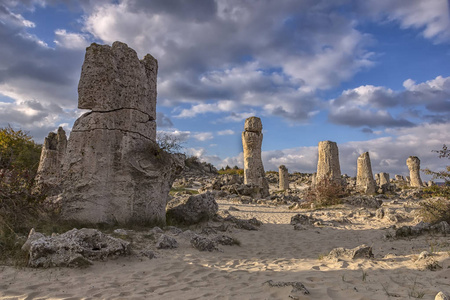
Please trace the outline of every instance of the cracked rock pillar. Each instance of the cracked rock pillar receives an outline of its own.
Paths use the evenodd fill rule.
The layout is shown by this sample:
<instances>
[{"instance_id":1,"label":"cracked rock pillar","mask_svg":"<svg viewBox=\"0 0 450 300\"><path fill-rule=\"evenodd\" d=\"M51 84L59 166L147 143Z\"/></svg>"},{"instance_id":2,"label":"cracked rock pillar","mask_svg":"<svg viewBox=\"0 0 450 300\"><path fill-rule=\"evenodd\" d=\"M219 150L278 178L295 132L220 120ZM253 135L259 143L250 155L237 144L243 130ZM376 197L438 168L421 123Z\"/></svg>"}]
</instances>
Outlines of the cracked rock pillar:
<instances>
[{"instance_id":1,"label":"cracked rock pillar","mask_svg":"<svg viewBox=\"0 0 450 300\"><path fill-rule=\"evenodd\" d=\"M167 153L159 149L156 143L156 85L158 65L157 60L148 54L140 61L135 51L122 42L115 42L112 46L93 44L87 48L78 88L79 97L78 108L91 110L76 120L69 138L63 172L62 218L91 223L148 223L165 222L165 210L169 191L175 175L184 165L183 157Z\"/></svg>"},{"instance_id":2,"label":"cracked rock pillar","mask_svg":"<svg viewBox=\"0 0 450 300\"><path fill-rule=\"evenodd\" d=\"M288 190L289 188L289 175L288 170L284 165L280 165L279 168L279 189L282 190Z\"/></svg>"},{"instance_id":3,"label":"cracked rock pillar","mask_svg":"<svg viewBox=\"0 0 450 300\"><path fill-rule=\"evenodd\" d=\"M420 176L420 159L415 156L411 156L407 159L406 163L410 172L410 186L415 187L422 187L422 182Z\"/></svg>"},{"instance_id":4,"label":"cracked rock pillar","mask_svg":"<svg viewBox=\"0 0 450 300\"><path fill-rule=\"evenodd\" d=\"M63 163L66 151L67 143L67 138L65 132L62 127L58 127L57 133L51 132L46 137L42 148L40 160L35 180L35 190L51 188L49 189L56 188L60 182L61 178L62 163Z\"/></svg>"},{"instance_id":5,"label":"cracked rock pillar","mask_svg":"<svg viewBox=\"0 0 450 300\"><path fill-rule=\"evenodd\" d=\"M318 145L318 161L316 178L315 185L324 180L326 180L341 184L342 184L338 148L336 142L328 141L321 141Z\"/></svg>"},{"instance_id":6,"label":"cracked rock pillar","mask_svg":"<svg viewBox=\"0 0 450 300\"><path fill-rule=\"evenodd\" d=\"M356 189L360 192L368 194L374 194L376 190L376 183L374 179L373 180L373 175L371 167L370 157L368 152L365 152L358 157L357 162L357 172L356 185Z\"/></svg>"},{"instance_id":7,"label":"cracked rock pillar","mask_svg":"<svg viewBox=\"0 0 450 300\"><path fill-rule=\"evenodd\" d=\"M260 196L264 198L269 195L269 190L267 181L265 177L265 174L261 156L261 147L263 138L262 129L262 124L260 118L256 117L251 117L245 120L244 131L242 134L242 140L244 155L244 184L251 184L259 187Z\"/></svg>"}]
</instances>

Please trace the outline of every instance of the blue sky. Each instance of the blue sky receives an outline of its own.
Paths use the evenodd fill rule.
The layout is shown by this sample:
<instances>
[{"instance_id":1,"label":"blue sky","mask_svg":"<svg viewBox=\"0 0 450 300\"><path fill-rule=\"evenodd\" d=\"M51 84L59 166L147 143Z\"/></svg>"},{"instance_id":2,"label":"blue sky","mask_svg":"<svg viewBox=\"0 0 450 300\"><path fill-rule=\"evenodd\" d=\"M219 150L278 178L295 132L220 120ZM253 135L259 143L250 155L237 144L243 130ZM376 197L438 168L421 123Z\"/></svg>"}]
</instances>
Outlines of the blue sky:
<instances>
[{"instance_id":1,"label":"blue sky","mask_svg":"<svg viewBox=\"0 0 450 300\"><path fill-rule=\"evenodd\" d=\"M242 166L241 132L245 118L254 115L262 119L264 128L263 159L266 170L274 170L284 163L290 171L314 172L317 160L317 142L324 140L336 141L339 147L342 172L353 176L356 172L356 158L364 151L370 151L373 171L407 175L406 160L409 155L419 156L423 168L442 169L449 162L438 159L431 150L441 148L444 143L450 144L450 34L449 3L445 0L364 0L284 0L280 1L196 0L119 0L113 1L65 0L3 0L0 5L0 125L26 129L39 141L61 124L69 132L77 117L83 112L77 109L77 87L85 49L92 42L111 44L117 40L124 42L137 51L141 58L148 52L159 60L158 91L158 130L173 134L182 140L186 154L197 155L219 167L227 164Z\"/></svg>"}]
</instances>

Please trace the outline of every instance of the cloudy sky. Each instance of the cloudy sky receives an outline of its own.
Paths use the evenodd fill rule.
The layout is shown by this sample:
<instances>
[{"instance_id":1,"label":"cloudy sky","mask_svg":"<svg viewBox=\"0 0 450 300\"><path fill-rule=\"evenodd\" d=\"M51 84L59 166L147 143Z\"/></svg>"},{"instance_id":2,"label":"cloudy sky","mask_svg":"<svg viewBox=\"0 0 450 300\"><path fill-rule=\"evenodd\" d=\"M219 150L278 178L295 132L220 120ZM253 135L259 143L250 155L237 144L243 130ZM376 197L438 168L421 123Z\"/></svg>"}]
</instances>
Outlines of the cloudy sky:
<instances>
[{"instance_id":1,"label":"cloudy sky","mask_svg":"<svg viewBox=\"0 0 450 300\"><path fill-rule=\"evenodd\" d=\"M365 151L370 151L373 171L407 175L406 158L411 155L419 156L422 168L442 169L448 162L438 158L431 150L441 148L444 143L450 144L450 31L449 4L447 0L211 0L22 0L0 0L0 127L9 125L27 130L39 141L61 124L68 132L82 111L77 109L77 86L86 47L91 43L111 44L117 40L124 42L137 51L140 58L150 52L159 62L158 87L158 130L173 134L183 141L184 151L216 165L242 166L241 134L245 118L255 115L262 119L264 129L263 158L266 170L275 170L284 163L291 171L314 172L317 161L317 142L324 140L336 141L339 147L342 171L352 176L356 175L356 158Z\"/></svg>"}]
</instances>

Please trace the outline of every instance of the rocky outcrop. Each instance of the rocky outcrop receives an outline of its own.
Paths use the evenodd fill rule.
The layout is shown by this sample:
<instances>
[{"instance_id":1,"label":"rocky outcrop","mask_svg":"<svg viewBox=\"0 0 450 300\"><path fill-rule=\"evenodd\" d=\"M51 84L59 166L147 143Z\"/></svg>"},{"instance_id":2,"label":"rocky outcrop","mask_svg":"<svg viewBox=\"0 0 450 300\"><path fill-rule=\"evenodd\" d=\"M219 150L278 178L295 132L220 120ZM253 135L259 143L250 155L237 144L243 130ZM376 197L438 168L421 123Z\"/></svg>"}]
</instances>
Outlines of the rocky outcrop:
<instances>
[{"instance_id":1,"label":"rocky outcrop","mask_svg":"<svg viewBox=\"0 0 450 300\"><path fill-rule=\"evenodd\" d=\"M70 219L91 223L140 223L165 222L165 209L170 188L176 174L182 171L184 164L184 156L168 154L161 150L155 142L156 132L156 95L157 61L149 54L139 61L135 51L123 43L115 42L112 46L93 44L87 48L79 85L79 108L92 110L79 118L75 123L69 139L63 169L64 177L61 214L63 219Z\"/></svg>"},{"instance_id":2,"label":"rocky outcrop","mask_svg":"<svg viewBox=\"0 0 450 300\"><path fill-rule=\"evenodd\" d=\"M84 229L73 229L61 235L49 236L44 236L43 234L36 232L32 229L26 242L21 249L29 253L29 261L28 265L31 267L83 267L91 264L91 260L102 260L113 257L127 255L130 250L130 243L121 239L115 238L105 234L95 229L82 228Z\"/></svg>"},{"instance_id":3,"label":"rocky outcrop","mask_svg":"<svg viewBox=\"0 0 450 300\"><path fill-rule=\"evenodd\" d=\"M242 140L244 156L244 184L251 184L259 187L259 196L263 198L267 197L269 194L269 189L268 184L265 178L265 174L261 156L261 147L263 138L262 129L262 124L260 118L256 117L251 117L245 120L244 132L242 134Z\"/></svg>"},{"instance_id":4,"label":"rocky outcrop","mask_svg":"<svg viewBox=\"0 0 450 300\"><path fill-rule=\"evenodd\" d=\"M210 192L207 192L202 194L190 196L185 196L178 200L173 201L168 203L167 208L166 216L168 221L172 223L188 225L196 224L203 221L207 221L211 218L217 213L218 209L218 205L214 198L214 194Z\"/></svg>"},{"instance_id":5,"label":"rocky outcrop","mask_svg":"<svg viewBox=\"0 0 450 300\"><path fill-rule=\"evenodd\" d=\"M35 180L35 188L38 190L56 188L61 182L62 164L64 160L67 146L67 139L66 134L62 127L58 127L57 133L50 132L46 138L45 138L41 153L40 161Z\"/></svg>"},{"instance_id":6,"label":"rocky outcrop","mask_svg":"<svg viewBox=\"0 0 450 300\"><path fill-rule=\"evenodd\" d=\"M315 180L315 184L319 184L319 182L326 180L332 182L342 184L338 148L336 143L331 141L321 141L318 145L318 158L317 171Z\"/></svg>"},{"instance_id":7,"label":"rocky outcrop","mask_svg":"<svg viewBox=\"0 0 450 300\"><path fill-rule=\"evenodd\" d=\"M288 170L284 165L280 165L279 168L279 189L282 190L288 190L289 188L289 175Z\"/></svg>"},{"instance_id":8,"label":"rocky outcrop","mask_svg":"<svg viewBox=\"0 0 450 300\"><path fill-rule=\"evenodd\" d=\"M373 177L369 153L365 152L358 157L357 162L357 169L356 188L359 192L369 194L374 194L376 190L376 183Z\"/></svg>"},{"instance_id":9,"label":"rocky outcrop","mask_svg":"<svg viewBox=\"0 0 450 300\"><path fill-rule=\"evenodd\" d=\"M422 187L422 181L420 177L420 159L415 156L411 156L407 159L406 163L410 172L410 185L413 187Z\"/></svg>"}]
</instances>

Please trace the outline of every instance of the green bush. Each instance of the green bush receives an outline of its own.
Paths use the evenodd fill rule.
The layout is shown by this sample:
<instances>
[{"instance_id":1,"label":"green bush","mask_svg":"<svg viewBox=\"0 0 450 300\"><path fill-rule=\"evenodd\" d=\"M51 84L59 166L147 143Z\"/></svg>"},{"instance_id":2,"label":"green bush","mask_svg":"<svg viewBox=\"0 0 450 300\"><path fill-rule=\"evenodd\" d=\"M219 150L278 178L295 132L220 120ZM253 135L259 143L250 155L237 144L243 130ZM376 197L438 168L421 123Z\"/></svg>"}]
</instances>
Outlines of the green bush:
<instances>
[{"instance_id":1,"label":"green bush","mask_svg":"<svg viewBox=\"0 0 450 300\"><path fill-rule=\"evenodd\" d=\"M230 169L222 169L218 171L219 174L224 175L238 175L243 176L244 174L244 170L242 169L234 169L228 168Z\"/></svg>"}]
</instances>

